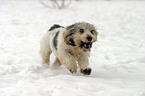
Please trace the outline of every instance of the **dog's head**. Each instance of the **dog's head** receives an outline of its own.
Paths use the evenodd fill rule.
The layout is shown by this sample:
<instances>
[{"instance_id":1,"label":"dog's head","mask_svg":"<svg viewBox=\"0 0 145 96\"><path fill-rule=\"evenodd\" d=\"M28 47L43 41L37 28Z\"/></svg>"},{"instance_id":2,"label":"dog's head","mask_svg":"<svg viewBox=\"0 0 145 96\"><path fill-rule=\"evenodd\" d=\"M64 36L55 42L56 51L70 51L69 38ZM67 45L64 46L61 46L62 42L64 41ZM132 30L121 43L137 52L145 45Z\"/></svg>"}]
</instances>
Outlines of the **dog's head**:
<instances>
[{"instance_id":1,"label":"dog's head","mask_svg":"<svg viewBox=\"0 0 145 96\"><path fill-rule=\"evenodd\" d=\"M66 26L66 31L64 35L64 39L66 40L66 43L72 46L76 46L81 48L82 50L86 51L90 50L91 46L92 48L92 43L96 41L97 39L97 34L98 34L94 26L94 25L84 22L78 22L80 23L76 23L67 27Z\"/></svg>"}]
</instances>

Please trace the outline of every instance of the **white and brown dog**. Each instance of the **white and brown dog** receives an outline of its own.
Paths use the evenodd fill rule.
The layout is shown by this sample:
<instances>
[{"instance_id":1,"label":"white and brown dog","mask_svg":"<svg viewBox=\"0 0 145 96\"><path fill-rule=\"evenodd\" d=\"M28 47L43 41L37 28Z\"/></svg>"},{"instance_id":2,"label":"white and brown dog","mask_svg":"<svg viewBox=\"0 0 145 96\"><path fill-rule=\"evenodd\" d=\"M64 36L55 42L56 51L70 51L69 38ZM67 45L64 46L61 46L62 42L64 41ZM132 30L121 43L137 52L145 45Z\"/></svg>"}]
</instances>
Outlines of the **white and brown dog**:
<instances>
[{"instance_id":1,"label":"white and brown dog","mask_svg":"<svg viewBox=\"0 0 145 96\"><path fill-rule=\"evenodd\" d=\"M91 68L88 68L89 62L88 58L90 55L90 48L92 47L92 43L96 41L97 39L97 34L98 34L94 26L91 24L84 22L79 22L66 27L61 26L56 24L51 27L41 40L40 43L40 53L42 57L43 61L43 63L49 64L50 53L51 55L52 51L56 57L56 60L53 65L54 67L58 67L62 64L64 64L67 69L72 73L77 72L77 62L80 69L80 72L85 75L90 75L91 71Z\"/></svg>"}]
</instances>

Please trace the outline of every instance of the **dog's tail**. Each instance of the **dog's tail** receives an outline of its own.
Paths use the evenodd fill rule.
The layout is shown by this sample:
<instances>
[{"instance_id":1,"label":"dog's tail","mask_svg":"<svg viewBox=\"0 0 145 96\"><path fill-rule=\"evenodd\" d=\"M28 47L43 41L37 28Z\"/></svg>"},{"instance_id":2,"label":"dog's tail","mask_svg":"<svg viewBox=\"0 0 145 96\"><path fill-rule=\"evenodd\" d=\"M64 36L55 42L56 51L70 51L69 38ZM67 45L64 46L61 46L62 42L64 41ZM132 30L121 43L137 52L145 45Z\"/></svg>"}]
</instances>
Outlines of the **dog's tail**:
<instances>
[{"instance_id":1,"label":"dog's tail","mask_svg":"<svg viewBox=\"0 0 145 96\"><path fill-rule=\"evenodd\" d=\"M47 31L51 31L57 28L64 28L64 27L57 24L55 24Z\"/></svg>"}]
</instances>

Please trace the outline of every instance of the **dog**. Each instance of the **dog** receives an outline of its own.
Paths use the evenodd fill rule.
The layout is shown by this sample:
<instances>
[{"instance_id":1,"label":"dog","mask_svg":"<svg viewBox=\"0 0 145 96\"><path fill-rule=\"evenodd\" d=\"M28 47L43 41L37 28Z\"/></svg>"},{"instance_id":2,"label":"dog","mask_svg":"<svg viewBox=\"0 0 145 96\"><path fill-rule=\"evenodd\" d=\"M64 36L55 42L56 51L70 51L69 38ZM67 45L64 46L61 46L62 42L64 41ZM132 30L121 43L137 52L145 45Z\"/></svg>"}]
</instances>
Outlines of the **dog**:
<instances>
[{"instance_id":1,"label":"dog","mask_svg":"<svg viewBox=\"0 0 145 96\"><path fill-rule=\"evenodd\" d=\"M90 75L91 73L91 68L88 67L89 63L89 59L88 58L90 55L90 50L92 46L93 42L97 41L97 37L98 33L95 28L94 25L84 22L78 22L69 26L64 27L57 24L53 25L43 37L40 41L40 53L42 57L43 61L43 63L48 64L49 64L50 55L53 51L53 53L56 57L56 59L53 65L53 67L57 68L58 67L63 64L71 73L76 73L77 71L77 64L80 69L80 72L85 75Z\"/></svg>"}]
</instances>

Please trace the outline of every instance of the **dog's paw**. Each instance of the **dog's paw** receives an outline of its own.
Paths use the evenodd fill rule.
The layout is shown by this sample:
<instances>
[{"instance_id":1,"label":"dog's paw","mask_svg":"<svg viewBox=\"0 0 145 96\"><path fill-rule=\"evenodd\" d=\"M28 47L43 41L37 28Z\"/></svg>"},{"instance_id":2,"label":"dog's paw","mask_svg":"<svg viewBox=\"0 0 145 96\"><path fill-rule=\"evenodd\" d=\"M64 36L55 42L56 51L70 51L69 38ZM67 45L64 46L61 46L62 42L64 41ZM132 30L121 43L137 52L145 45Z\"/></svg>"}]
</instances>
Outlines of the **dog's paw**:
<instances>
[{"instance_id":1,"label":"dog's paw","mask_svg":"<svg viewBox=\"0 0 145 96\"><path fill-rule=\"evenodd\" d=\"M91 73L91 68L84 68L86 69L81 69L80 72L85 75L90 75Z\"/></svg>"},{"instance_id":2,"label":"dog's paw","mask_svg":"<svg viewBox=\"0 0 145 96\"><path fill-rule=\"evenodd\" d=\"M77 71L77 66L70 66L72 67L67 67L68 70L72 73L76 73Z\"/></svg>"},{"instance_id":3,"label":"dog's paw","mask_svg":"<svg viewBox=\"0 0 145 96\"><path fill-rule=\"evenodd\" d=\"M73 70L68 70L72 73L76 73L76 69L75 71Z\"/></svg>"}]
</instances>

